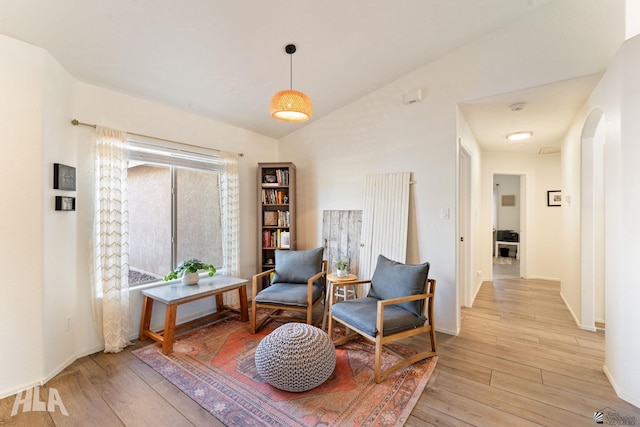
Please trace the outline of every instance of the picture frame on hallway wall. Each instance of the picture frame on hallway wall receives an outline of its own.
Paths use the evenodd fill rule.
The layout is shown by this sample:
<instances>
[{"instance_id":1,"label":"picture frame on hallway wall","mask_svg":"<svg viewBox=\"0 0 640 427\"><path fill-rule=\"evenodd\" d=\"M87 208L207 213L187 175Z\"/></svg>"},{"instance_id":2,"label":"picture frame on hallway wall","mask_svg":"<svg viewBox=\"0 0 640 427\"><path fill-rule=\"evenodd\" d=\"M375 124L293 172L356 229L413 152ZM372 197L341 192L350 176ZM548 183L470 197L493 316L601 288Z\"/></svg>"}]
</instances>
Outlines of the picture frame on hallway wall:
<instances>
[{"instance_id":1,"label":"picture frame on hallway wall","mask_svg":"<svg viewBox=\"0 0 640 427\"><path fill-rule=\"evenodd\" d=\"M552 207L557 207L561 206L562 202L562 197L561 190L550 190L552 191L547 191L547 206Z\"/></svg>"}]
</instances>

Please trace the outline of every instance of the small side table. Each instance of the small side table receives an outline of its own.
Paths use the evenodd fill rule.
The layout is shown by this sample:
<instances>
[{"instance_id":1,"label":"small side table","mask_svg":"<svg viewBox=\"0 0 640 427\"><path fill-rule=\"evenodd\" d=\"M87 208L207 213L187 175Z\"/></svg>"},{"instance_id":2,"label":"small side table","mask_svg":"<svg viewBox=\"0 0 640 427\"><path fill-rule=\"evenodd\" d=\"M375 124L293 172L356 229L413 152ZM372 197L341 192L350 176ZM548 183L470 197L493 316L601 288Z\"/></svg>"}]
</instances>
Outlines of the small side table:
<instances>
[{"instance_id":1,"label":"small side table","mask_svg":"<svg viewBox=\"0 0 640 427\"><path fill-rule=\"evenodd\" d=\"M329 307L328 308L329 300L329 291L331 288L331 283L345 283L357 281L357 276L354 274L350 274L345 277L338 277L332 274L328 274L326 278L327 286L327 291L325 296L324 313L323 315L322 330L325 330L326 326L327 319ZM349 299L350 296L357 297L355 290L356 289L350 288L351 289L343 288L336 292L335 296L341 297L344 300ZM342 292L339 295L338 292Z\"/></svg>"}]
</instances>

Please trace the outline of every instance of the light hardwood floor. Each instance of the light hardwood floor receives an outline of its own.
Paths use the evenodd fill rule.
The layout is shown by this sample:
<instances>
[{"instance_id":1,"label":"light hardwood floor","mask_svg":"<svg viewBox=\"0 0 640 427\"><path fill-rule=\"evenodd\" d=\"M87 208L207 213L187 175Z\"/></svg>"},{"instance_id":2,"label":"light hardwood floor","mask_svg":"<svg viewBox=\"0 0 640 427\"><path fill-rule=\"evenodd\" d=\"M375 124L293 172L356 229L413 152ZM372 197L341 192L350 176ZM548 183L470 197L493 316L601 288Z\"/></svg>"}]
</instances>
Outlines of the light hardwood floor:
<instances>
[{"instance_id":1,"label":"light hardwood floor","mask_svg":"<svg viewBox=\"0 0 640 427\"><path fill-rule=\"evenodd\" d=\"M407 422L407 426L444 425L512 426L529 425L573 426L593 426L592 413L603 408L624 417L633 417L640 426L640 410L617 398L602 371L604 356L604 332L587 332L577 328L559 295L558 282L497 277L493 281L484 283L472 309L463 309L462 330L458 337L438 333L439 362L429 384ZM150 343L146 341L137 343L118 354L96 354L78 360L42 388L44 394L50 386L57 389L68 413L29 412L10 417L15 397L0 399L0 426L216 426L221 424L192 400L131 354L131 350ZM411 345L425 345L429 339L418 338L411 341Z\"/></svg>"}]
</instances>

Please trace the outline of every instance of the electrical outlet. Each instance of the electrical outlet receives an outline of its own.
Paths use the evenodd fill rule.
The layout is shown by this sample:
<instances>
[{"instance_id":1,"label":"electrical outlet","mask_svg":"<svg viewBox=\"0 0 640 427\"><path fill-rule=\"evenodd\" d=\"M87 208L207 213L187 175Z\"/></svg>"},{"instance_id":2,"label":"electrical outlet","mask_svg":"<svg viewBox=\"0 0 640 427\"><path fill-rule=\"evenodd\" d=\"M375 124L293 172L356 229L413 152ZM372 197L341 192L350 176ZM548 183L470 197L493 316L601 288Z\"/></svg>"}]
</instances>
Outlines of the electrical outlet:
<instances>
[{"instance_id":1,"label":"electrical outlet","mask_svg":"<svg viewBox=\"0 0 640 427\"><path fill-rule=\"evenodd\" d=\"M482 272L483 271L479 270L477 272L477 277L481 277Z\"/></svg>"},{"instance_id":2,"label":"electrical outlet","mask_svg":"<svg viewBox=\"0 0 640 427\"><path fill-rule=\"evenodd\" d=\"M65 320L65 330L68 331L69 331L71 326L70 324L71 320L71 316L66 316L64 320Z\"/></svg>"}]
</instances>

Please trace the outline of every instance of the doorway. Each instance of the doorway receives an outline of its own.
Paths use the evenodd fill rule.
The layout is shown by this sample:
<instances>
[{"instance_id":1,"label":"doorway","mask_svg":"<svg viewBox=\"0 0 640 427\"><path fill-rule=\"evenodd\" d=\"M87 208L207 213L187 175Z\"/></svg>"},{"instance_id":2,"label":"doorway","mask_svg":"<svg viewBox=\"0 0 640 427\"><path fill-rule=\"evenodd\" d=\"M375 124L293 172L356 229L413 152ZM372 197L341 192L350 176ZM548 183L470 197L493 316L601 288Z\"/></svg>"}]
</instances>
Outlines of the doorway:
<instances>
[{"instance_id":1,"label":"doorway","mask_svg":"<svg viewBox=\"0 0 640 427\"><path fill-rule=\"evenodd\" d=\"M521 277L521 262L522 248L521 239L523 227L522 221L523 203L522 179L520 175L504 174L493 174L493 181L493 278Z\"/></svg>"},{"instance_id":2,"label":"doorway","mask_svg":"<svg viewBox=\"0 0 640 427\"><path fill-rule=\"evenodd\" d=\"M603 110L597 109L590 113L584 126L581 138L581 255L581 321L582 327L591 330L604 329L605 325L605 239L604 178L604 148L606 131Z\"/></svg>"}]
</instances>

